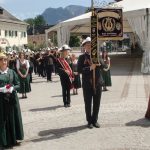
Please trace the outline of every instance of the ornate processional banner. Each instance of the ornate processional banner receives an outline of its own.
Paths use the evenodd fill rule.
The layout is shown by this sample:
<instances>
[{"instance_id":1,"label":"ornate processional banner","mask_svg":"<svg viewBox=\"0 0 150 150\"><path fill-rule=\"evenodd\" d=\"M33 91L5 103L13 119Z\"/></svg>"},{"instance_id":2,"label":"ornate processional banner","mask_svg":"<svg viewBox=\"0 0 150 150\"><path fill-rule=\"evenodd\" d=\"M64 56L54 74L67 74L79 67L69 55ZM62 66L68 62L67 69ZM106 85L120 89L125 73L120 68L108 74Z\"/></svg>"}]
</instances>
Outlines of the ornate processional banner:
<instances>
[{"instance_id":1,"label":"ornate processional banner","mask_svg":"<svg viewBox=\"0 0 150 150\"><path fill-rule=\"evenodd\" d=\"M101 8L99 9L97 9L97 15L98 27L97 25L98 31L98 39L101 40L121 40L123 37L123 20L122 9L113 9L107 8L109 9Z\"/></svg>"},{"instance_id":2,"label":"ornate processional banner","mask_svg":"<svg viewBox=\"0 0 150 150\"><path fill-rule=\"evenodd\" d=\"M123 36L123 18L122 9L114 8L116 9L108 8L94 8L92 12L91 21L91 56L92 62L96 64L97 63L99 62L99 54L98 45L98 41L115 40L122 40Z\"/></svg>"}]
</instances>

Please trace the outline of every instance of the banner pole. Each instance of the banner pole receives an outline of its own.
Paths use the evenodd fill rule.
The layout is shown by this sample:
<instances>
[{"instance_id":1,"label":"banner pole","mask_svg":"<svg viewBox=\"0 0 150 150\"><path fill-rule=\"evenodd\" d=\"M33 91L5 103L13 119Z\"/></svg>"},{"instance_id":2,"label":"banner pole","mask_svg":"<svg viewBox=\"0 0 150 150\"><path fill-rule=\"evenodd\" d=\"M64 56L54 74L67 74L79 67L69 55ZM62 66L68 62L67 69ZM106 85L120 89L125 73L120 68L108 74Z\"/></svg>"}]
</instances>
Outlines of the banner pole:
<instances>
[{"instance_id":1,"label":"banner pole","mask_svg":"<svg viewBox=\"0 0 150 150\"><path fill-rule=\"evenodd\" d=\"M93 0L91 0L91 4L92 2L91 7L92 12L91 21L91 54L92 64L96 64L97 63L93 61L93 59L94 61L93 56L95 57L95 52L94 52L97 48L97 19L94 17L96 17L94 11L94 7ZM93 69L93 80L92 78L93 82L93 91L95 95L96 93L96 80L95 69ZM94 28L94 32L93 30Z\"/></svg>"}]
</instances>

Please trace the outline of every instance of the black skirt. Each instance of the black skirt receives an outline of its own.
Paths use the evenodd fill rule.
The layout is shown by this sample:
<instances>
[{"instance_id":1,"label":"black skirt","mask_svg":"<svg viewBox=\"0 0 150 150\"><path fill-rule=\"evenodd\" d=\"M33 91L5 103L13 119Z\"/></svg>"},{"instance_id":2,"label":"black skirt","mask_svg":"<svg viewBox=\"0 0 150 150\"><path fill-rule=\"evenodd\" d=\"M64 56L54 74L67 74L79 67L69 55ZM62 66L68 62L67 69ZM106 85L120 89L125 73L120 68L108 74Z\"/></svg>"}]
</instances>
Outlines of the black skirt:
<instances>
[{"instance_id":1,"label":"black skirt","mask_svg":"<svg viewBox=\"0 0 150 150\"><path fill-rule=\"evenodd\" d=\"M80 75L74 75L74 78L73 85L75 89L81 88L81 84Z\"/></svg>"}]
</instances>

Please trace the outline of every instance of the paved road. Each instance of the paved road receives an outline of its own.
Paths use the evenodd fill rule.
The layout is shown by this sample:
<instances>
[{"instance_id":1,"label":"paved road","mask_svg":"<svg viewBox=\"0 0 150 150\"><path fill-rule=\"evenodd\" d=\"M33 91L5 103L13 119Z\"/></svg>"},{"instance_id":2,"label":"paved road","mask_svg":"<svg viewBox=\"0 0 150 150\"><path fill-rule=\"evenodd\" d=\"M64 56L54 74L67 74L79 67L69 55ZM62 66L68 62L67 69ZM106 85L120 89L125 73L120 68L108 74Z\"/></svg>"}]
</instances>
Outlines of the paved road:
<instances>
[{"instance_id":1,"label":"paved road","mask_svg":"<svg viewBox=\"0 0 150 150\"><path fill-rule=\"evenodd\" d=\"M86 150L150 150L150 121L143 119L147 108L149 90L150 88L150 76L147 75L143 76L140 72L140 58L128 58L125 56L119 55L121 56L112 56L112 65L111 69L113 86L109 88L109 92L103 92L99 120L101 126L100 130L95 128L91 130L86 128L83 97L82 96L82 89L79 90L79 95L76 96L72 95L72 107L68 108L63 107L60 84L58 76L53 75L53 83L47 83L45 78L41 78L35 75L32 84L32 92L28 94L28 100L20 100L20 105L21 105L25 135L25 139L23 142L21 147L15 147L16 150Z\"/></svg>"}]
</instances>

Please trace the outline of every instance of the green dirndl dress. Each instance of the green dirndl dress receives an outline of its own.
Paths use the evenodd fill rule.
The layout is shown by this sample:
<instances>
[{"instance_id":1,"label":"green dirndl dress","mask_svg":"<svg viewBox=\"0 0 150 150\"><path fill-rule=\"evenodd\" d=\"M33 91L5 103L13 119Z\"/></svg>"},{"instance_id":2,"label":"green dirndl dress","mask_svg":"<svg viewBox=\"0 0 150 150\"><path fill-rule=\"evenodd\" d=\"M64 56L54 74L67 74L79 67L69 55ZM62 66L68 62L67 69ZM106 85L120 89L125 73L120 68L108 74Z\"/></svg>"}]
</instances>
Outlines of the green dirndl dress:
<instances>
[{"instance_id":1,"label":"green dirndl dress","mask_svg":"<svg viewBox=\"0 0 150 150\"><path fill-rule=\"evenodd\" d=\"M15 90L11 93L0 93L0 146L11 146L15 145L17 140L23 140L24 136L21 113L20 108L20 107L16 90L18 90L20 86L17 75L16 74L13 70L9 69L8 70L7 74L0 74L0 87L4 87L7 84L9 84L13 86Z\"/></svg>"},{"instance_id":2,"label":"green dirndl dress","mask_svg":"<svg viewBox=\"0 0 150 150\"><path fill-rule=\"evenodd\" d=\"M30 75L28 74L26 78L22 78L19 74L20 84L20 88L19 93L27 93L31 91L30 79ZM24 75L26 74L27 68L26 63L22 64L19 60L20 65L20 69L19 67L20 72Z\"/></svg>"},{"instance_id":3,"label":"green dirndl dress","mask_svg":"<svg viewBox=\"0 0 150 150\"><path fill-rule=\"evenodd\" d=\"M104 82L104 86L112 86L111 76L110 69L108 71L102 70L102 75ZM104 62L107 64L107 62L105 60Z\"/></svg>"}]
</instances>

